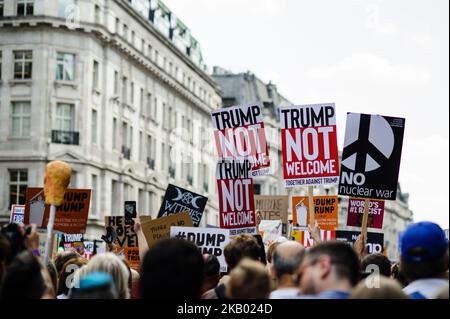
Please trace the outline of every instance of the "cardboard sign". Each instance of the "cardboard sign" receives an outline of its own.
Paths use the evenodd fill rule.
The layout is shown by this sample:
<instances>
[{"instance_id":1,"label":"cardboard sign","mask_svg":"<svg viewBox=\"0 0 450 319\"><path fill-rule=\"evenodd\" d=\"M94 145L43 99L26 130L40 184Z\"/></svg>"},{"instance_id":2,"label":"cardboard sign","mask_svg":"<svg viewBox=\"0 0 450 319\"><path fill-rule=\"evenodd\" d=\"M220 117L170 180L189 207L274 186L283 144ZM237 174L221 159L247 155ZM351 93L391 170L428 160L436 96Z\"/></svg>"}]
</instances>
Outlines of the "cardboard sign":
<instances>
[{"instance_id":1,"label":"cardboard sign","mask_svg":"<svg viewBox=\"0 0 450 319\"><path fill-rule=\"evenodd\" d=\"M347 222L347 226L351 226L362 227L362 220L364 211L364 207L365 201L357 198L349 198L348 207ZM368 216L367 227L369 227L381 229L383 224L384 208L384 200L369 200L369 211Z\"/></svg>"},{"instance_id":2,"label":"cardboard sign","mask_svg":"<svg viewBox=\"0 0 450 319\"><path fill-rule=\"evenodd\" d=\"M270 166L269 152L264 129L264 124L262 116L262 109L260 103L255 104L229 107L213 111L211 113L214 128L215 128L214 134L219 158L229 160L236 159L243 160L248 159L252 165L252 176L256 176L269 174Z\"/></svg>"},{"instance_id":3,"label":"cardboard sign","mask_svg":"<svg viewBox=\"0 0 450 319\"><path fill-rule=\"evenodd\" d=\"M182 227L172 226L170 229L170 237L184 239L193 243L197 246L202 254L208 254L215 255L218 259L220 263L220 272L227 272L227 266L223 252L225 247L230 242L230 231L225 229L219 229L187 227Z\"/></svg>"},{"instance_id":4,"label":"cardboard sign","mask_svg":"<svg viewBox=\"0 0 450 319\"><path fill-rule=\"evenodd\" d=\"M280 196L262 195L255 195L255 210L260 212L263 220L282 220L282 233L287 235L288 214L289 200L289 196L285 195Z\"/></svg>"},{"instance_id":5,"label":"cardboard sign","mask_svg":"<svg viewBox=\"0 0 450 319\"><path fill-rule=\"evenodd\" d=\"M265 250L267 251L271 243L274 242L281 237L282 237L282 221L280 220L261 220L261 222L259 225L259 232L262 238Z\"/></svg>"},{"instance_id":6,"label":"cardboard sign","mask_svg":"<svg viewBox=\"0 0 450 319\"><path fill-rule=\"evenodd\" d=\"M327 230L335 230L338 226L338 196L313 196L314 208L314 217L318 224L320 229ZM306 229L310 220L309 211L309 204L308 197L292 196L293 218L293 223L294 227L302 227Z\"/></svg>"},{"instance_id":7,"label":"cardboard sign","mask_svg":"<svg viewBox=\"0 0 450 319\"><path fill-rule=\"evenodd\" d=\"M192 220L193 225L197 227L199 226L208 198L206 197L187 190L180 187L169 184L166 190L165 196L163 200L158 214L158 218L165 217L174 214L182 212L188 212Z\"/></svg>"},{"instance_id":8,"label":"cardboard sign","mask_svg":"<svg viewBox=\"0 0 450 319\"><path fill-rule=\"evenodd\" d=\"M314 243L313 239L312 239L308 230L298 229L300 228L293 227L291 231L291 239L297 241L305 247L313 247ZM336 233L335 231L327 230L322 230L321 228L320 233L320 237L322 241L334 240L336 237Z\"/></svg>"},{"instance_id":9,"label":"cardboard sign","mask_svg":"<svg viewBox=\"0 0 450 319\"><path fill-rule=\"evenodd\" d=\"M146 238L148 246L150 247L155 244L158 240L166 238L170 238L170 227L175 226L182 226L189 227L193 226L193 222L188 212L184 212L176 214L141 223L141 227Z\"/></svg>"},{"instance_id":10,"label":"cardboard sign","mask_svg":"<svg viewBox=\"0 0 450 319\"><path fill-rule=\"evenodd\" d=\"M23 225L24 224L25 206L26 205L11 205L11 212L10 219L10 223L14 223Z\"/></svg>"},{"instance_id":11,"label":"cardboard sign","mask_svg":"<svg viewBox=\"0 0 450 319\"><path fill-rule=\"evenodd\" d=\"M379 253L383 254L384 250L384 233L379 233L367 232L367 245L369 253ZM343 241L352 244L355 242L360 234L360 232L356 231L352 231L336 230L336 240Z\"/></svg>"},{"instance_id":12,"label":"cardboard sign","mask_svg":"<svg viewBox=\"0 0 450 319\"><path fill-rule=\"evenodd\" d=\"M385 116L353 113L348 113L343 152L342 156L340 180L338 190L339 195L378 199L395 200L397 191L398 179L405 123L405 119Z\"/></svg>"},{"instance_id":13,"label":"cardboard sign","mask_svg":"<svg viewBox=\"0 0 450 319\"><path fill-rule=\"evenodd\" d=\"M251 168L251 163L247 160L241 162L236 160L228 161L218 161L216 174L219 200L220 224L220 228L231 229L230 235L234 236L240 234L245 233L256 234L256 226L255 205L253 193L253 182L250 174Z\"/></svg>"},{"instance_id":14,"label":"cardboard sign","mask_svg":"<svg viewBox=\"0 0 450 319\"><path fill-rule=\"evenodd\" d=\"M47 240L47 232L46 230L38 229L37 231L39 238L39 250L40 254L39 258L40 258L42 262L44 259L45 251L45 247ZM51 246L49 257L51 257L56 253L58 249L57 244L57 237L55 233L53 233L52 236Z\"/></svg>"},{"instance_id":15,"label":"cardboard sign","mask_svg":"<svg viewBox=\"0 0 450 319\"><path fill-rule=\"evenodd\" d=\"M54 226L54 230L68 234L85 233L86 229L90 203L91 191L90 189L67 189L64 198L64 203L60 206L56 207L56 212ZM46 228L50 214L50 205L45 204L43 188L28 187L26 191L25 216L24 219L25 224L36 224L38 228Z\"/></svg>"},{"instance_id":16,"label":"cardboard sign","mask_svg":"<svg viewBox=\"0 0 450 319\"><path fill-rule=\"evenodd\" d=\"M286 187L304 186L308 186L324 184L337 184L339 175L338 153L335 108L334 102L329 104L321 104L294 106L284 107L280 108L280 115L281 135L283 158L283 175Z\"/></svg>"}]
</instances>

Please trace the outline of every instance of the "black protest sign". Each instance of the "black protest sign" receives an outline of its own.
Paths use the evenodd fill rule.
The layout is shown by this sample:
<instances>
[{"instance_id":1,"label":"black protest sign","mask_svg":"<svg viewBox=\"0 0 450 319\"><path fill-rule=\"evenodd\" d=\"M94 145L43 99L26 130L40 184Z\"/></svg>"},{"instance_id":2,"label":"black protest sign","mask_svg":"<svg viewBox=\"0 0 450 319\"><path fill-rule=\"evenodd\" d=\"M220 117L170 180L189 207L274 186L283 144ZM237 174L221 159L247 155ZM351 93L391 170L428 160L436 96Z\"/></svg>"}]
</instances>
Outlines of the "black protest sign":
<instances>
[{"instance_id":1,"label":"black protest sign","mask_svg":"<svg viewBox=\"0 0 450 319\"><path fill-rule=\"evenodd\" d=\"M353 113L348 113L345 135L344 146L341 163L340 180L338 190L338 194L347 196L378 199L392 200L396 200L397 187L404 131L405 123L405 119L385 116Z\"/></svg>"},{"instance_id":2,"label":"black protest sign","mask_svg":"<svg viewBox=\"0 0 450 319\"><path fill-rule=\"evenodd\" d=\"M158 214L158 218L184 212L188 212L192 220L193 225L197 227L199 226L208 198L206 197L187 190L180 187L169 184L166 190L165 196L164 198Z\"/></svg>"},{"instance_id":3,"label":"black protest sign","mask_svg":"<svg viewBox=\"0 0 450 319\"><path fill-rule=\"evenodd\" d=\"M137 235L134 230L133 225L129 225L125 223L125 217L121 216L105 216L105 227L110 234L107 234L107 237L111 237L114 241L119 247L125 248L134 247L138 247ZM111 233L115 233L115 236L111 236Z\"/></svg>"},{"instance_id":4,"label":"black protest sign","mask_svg":"<svg viewBox=\"0 0 450 319\"><path fill-rule=\"evenodd\" d=\"M380 233L368 232L367 235L367 247L369 253L384 253L384 234ZM361 233L358 231L353 231L337 230L335 232L336 240L347 242L352 244L356 241L358 237Z\"/></svg>"}]
</instances>

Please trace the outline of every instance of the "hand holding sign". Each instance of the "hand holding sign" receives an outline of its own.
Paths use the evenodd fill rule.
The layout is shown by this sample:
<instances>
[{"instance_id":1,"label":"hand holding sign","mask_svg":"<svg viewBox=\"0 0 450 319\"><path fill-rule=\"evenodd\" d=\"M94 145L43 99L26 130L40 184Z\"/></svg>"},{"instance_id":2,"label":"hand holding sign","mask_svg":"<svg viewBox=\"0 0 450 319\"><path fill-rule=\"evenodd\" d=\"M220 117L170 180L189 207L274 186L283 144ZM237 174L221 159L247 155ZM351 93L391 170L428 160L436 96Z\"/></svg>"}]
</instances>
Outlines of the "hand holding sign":
<instances>
[{"instance_id":1,"label":"hand holding sign","mask_svg":"<svg viewBox=\"0 0 450 319\"><path fill-rule=\"evenodd\" d=\"M317 221L316 222L315 220L313 228L309 223L308 226L308 230L312 239L314 240L314 245L316 245L321 242L320 232L320 228Z\"/></svg>"}]
</instances>

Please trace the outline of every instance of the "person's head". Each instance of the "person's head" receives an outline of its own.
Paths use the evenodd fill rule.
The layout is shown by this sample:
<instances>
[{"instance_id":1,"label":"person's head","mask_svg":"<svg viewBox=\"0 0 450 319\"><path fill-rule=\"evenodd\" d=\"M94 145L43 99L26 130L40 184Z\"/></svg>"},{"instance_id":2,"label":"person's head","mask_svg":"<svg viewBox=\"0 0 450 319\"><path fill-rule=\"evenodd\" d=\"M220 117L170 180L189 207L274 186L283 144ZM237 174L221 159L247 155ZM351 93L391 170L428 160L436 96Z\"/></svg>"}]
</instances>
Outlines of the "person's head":
<instances>
[{"instance_id":1,"label":"person's head","mask_svg":"<svg viewBox=\"0 0 450 319\"><path fill-rule=\"evenodd\" d=\"M448 243L445 237L445 233L437 224L429 222L419 222L411 225L401 234L400 238L401 270L409 282L420 279L431 278L443 278L448 268Z\"/></svg>"},{"instance_id":2,"label":"person's head","mask_svg":"<svg viewBox=\"0 0 450 319\"><path fill-rule=\"evenodd\" d=\"M97 272L103 272L109 274L113 279L116 290L118 295L120 299L130 299L130 287L129 289L130 282L129 280L130 276L130 272L126 265L119 257L112 253L107 252L95 255L89 262L86 266L86 274Z\"/></svg>"},{"instance_id":3,"label":"person's head","mask_svg":"<svg viewBox=\"0 0 450 319\"><path fill-rule=\"evenodd\" d=\"M376 253L367 255L362 259L361 264L361 274L363 278L375 271L384 276L389 277L391 276L391 263L387 257L382 254Z\"/></svg>"},{"instance_id":4,"label":"person's head","mask_svg":"<svg viewBox=\"0 0 450 319\"><path fill-rule=\"evenodd\" d=\"M76 251L66 252L62 251L64 252L58 252L53 259L56 270L58 274L60 273L65 263L69 260L80 256Z\"/></svg>"},{"instance_id":5,"label":"person's head","mask_svg":"<svg viewBox=\"0 0 450 319\"><path fill-rule=\"evenodd\" d=\"M357 255L351 246L346 243L338 241L327 241L309 249L302 263L300 273L300 290L305 294L318 294L325 291L334 290L349 291L357 282L359 278L359 260Z\"/></svg>"},{"instance_id":6,"label":"person's head","mask_svg":"<svg viewBox=\"0 0 450 319\"><path fill-rule=\"evenodd\" d=\"M204 263L202 255L194 244L185 240L179 239L172 238L161 240L154 244L147 252L141 265L141 274L140 283L141 297L144 299L175 299L198 298L201 296L201 290L204 268Z\"/></svg>"},{"instance_id":7,"label":"person's head","mask_svg":"<svg viewBox=\"0 0 450 319\"><path fill-rule=\"evenodd\" d=\"M3 235L0 232L0 282L7 265L10 263L12 254L11 247L9 240Z\"/></svg>"},{"instance_id":8,"label":"person's head","mask_svg":"<svg viewBox=\"0 0 450 319\"><path fill-rule=\"evenodd\" d=\"M229 298L234 299L267 299L270 293L270 286L271 288L270 278L263 264L257 261L245 258L230 272L230 278L226 287L226 293Z\"/></svg>"},{"instance_id":9,"label":"person's head","mask_svg":"<svg viewBox=\"0 0 450 319\"><path fill-rule=\"evenodd\" d=\"M69 290L72 286L73 282L73 275L76 270L87 264L87 259L78 256L73 258L66 261L58 275L58 290L57 295L62 295L60 294L68 295Z\"/></svg>"},{"instance_id":10,"label":"person's head","mask_svg":"<svg viewBox=\"0 0 450 319\"><path fill-rule=\"evenodd\" d=\"M220 264L218 259L215 255L209 254L203 254L204 266L204 273L202 289L202 293L203 293L215 287L216 287L219 282L220 278Z\"/></svg>"},{"instance_id":11,"label":"person's head","mask_svg":"<svg viewBox=\"0 0 450 319\"><path fill-rule=\"evenodd\" d=\"M23 251L26 250L25 241L25 232L24 227L15 223L10 223L5 225L1 229L1 234L9 240L11 252L10 253L10 260Z\"/></svg>"},{"instance_id":12,"label":"person's head","mask_svg":"<svg viewBox=\"0 0 450 319\"><path fill-rule=\"evenodd\" d=\"M277 278L278 282L278 287L283 287L298 286L298 275L299 269L304 257L305 253L305 248L299 243L295 241L288 241L278 245L274 252L273 257L273 262L272 269L273 275Z\"/></svg>"},{"instance_id":13,"label":"person's head","mask_svg":"<svg viewBox=\"0 0 450 319\"><path fill-rule=\"evenodd\" d=\"M391 266L391 278L397 281L403 288L407 286L409 283L405 277L403 273L400 268L400 264L398 261Z\"/></svg>"},{"instance_id":14,"label":"person's head","mask_svg":"<svg viewBox=\"0 0 450 319\"><path fill-rule=\"evenodd\" d=\"M56 294L58 289L57 280L58 278L58 274L55 266L53 262L51 261L49 261L46 266L52 285L55 296Z\"/></svg>"},{"instance_id":15,"label":"person's head","mask_svg":"<svg viewBox=\"0 0 450 319\"><path fill-rule=\"evenodd\" d=\"M246 257L255 260L259 260L260 256L260 247L257 241L253 236L247 234L243 234L235 237L231 242L227 244L224 250L224 256L230 272L239 262Z\"/></svg>"},{"instance_id":16,"label":"person's head","mask_svg":"<svg viewBox=\"0 0 450 319\"><path fill-rule=\"evenodd\" d=\"M267 262L269 263L273 263L273 254L278 245L280 245L280 242L274 241L276 242L271 243L268 248L267 255Z\"/></svg>"},{"instance_id":17,"label":"person's head","mask_svg":"<svg viewBox=\"0 0 450 319\"><path fill-rule=\"evenodd\" d=\"M369 284L365 280L361 280L355 288L353 289L349 298L352 299L408 299L407 295L403 291L401 285L396 281L390 278L381 275L374 279L374 281ZM373 276L378 276L376 275L370 275Z\"/></svg>"},{"instance_id":18,"label":"person's head","mask_svg":"<svg viewBox=\"0 0 450 319\"><path fill-rule=\"evenodd\" d=\"M5 273L1 284L0 299L39 299L43 297L47 291L48 288L45 281L44 273L45 269L37 258L28 251L25 251L18 254L12 261Z\"/></svg>"},{"instance_id":19,"label":"person's head","mask_svg":"<svg viewBox=\"0 0 450 319\"><path fill-rule=\"evenodd\" d=\"M69 294L69 299L117 299L119 298L117 290L115 286L114 281L111 275L103 272L94 272L85 274L80 278L79 283L79 288L71 288Z\"/></svg>"}]
</instances>

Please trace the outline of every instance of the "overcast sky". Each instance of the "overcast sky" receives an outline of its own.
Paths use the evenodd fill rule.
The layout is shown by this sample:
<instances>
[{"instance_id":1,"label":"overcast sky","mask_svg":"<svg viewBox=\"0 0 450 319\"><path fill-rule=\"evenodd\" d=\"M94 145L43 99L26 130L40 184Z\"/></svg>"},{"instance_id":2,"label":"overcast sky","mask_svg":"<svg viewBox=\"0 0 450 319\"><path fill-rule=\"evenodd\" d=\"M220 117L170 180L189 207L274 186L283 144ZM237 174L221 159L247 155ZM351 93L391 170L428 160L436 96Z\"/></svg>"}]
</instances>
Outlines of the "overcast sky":
<instances>
[{"instance_id":1,"label":"overcast sky","mask_svg":"<svg viewBox=\"0 0 450 319\"><path fill-rule=\"evenodd\" d=\"M190 29L201 45L204 59L208 66L219 65L234 72L243 72L249 70L266 82L270 80L276 84L280 93L296 104L335 102L338 120L338 144L342 150L346 112L370 113L407 118L400 173L400 180L403 191L410 193L410 207L414 212L414 220L433 220L446 229L449 225L449 17L449 0L338 0L163 0L168 6Z\"/></svg>"}]
</instances>

